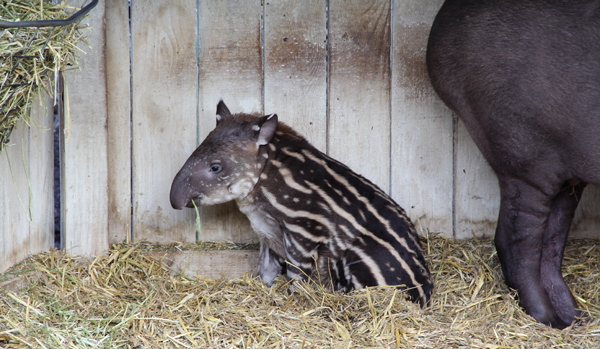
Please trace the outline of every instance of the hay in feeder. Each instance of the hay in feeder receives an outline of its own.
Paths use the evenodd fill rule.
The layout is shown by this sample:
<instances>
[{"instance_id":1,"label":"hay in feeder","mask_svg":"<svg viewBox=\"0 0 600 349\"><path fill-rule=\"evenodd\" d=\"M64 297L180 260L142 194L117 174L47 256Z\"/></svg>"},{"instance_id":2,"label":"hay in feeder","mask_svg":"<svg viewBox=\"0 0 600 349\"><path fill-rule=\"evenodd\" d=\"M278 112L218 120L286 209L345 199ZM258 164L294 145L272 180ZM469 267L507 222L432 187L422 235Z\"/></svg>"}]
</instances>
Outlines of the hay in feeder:
<instances>
[{"instance_id":1,"label":"hay in feeder","mask_svg":"<svg viewBox=\"0 0 600 349\"><path fill-rule=\"evenodd\" d=\"M430 307L423 309L405 300L402 292L392 287L363 289L349 293L332 292L315 285L295 285L295 291L280 277L271 289L249 276L231 280L194 279L175 273L159 261L144 254L144 250L166 249L152 244L119 245L91 262L60 252L52 251L32 257L2 277L6 278L16 273L30 275L30 285L19 291L0 290L0 346L7 348L330 348L594 348L600 347L600 310L598 306L600 286L600 250L597 240L571 240L566 250L564 275L588 319L561 331L537 323L523 312L503 282L498 261L490 240L454 241L433 235L423 243L436 286ZM232 248L231 244L198 246L179 244L169 248Z\"/></svg>"},{"instance_id":2,"label":"hay in feeder","mask_svg":"<svg viewBox=\"0 0 600 349\"><path fill-rule=\"evenodd\" d=\"M52 96L56 96L56 84L52 83L61 68L68 66L75 67L78 52L77 43L81 41L85 42L83 36L88 28L77 23L64 27L33 27L0 29L0 58L2 62L0 66L0 153L8 142L10 133L19 121L29 125L31 121L28 114L27 109L34 101L34 96L44 90ZM0 20L9 22L65 19L77 9L68 5L63 1L59 4L42 0L5 0L0 2Z\"/></svg>"}]
</instances>

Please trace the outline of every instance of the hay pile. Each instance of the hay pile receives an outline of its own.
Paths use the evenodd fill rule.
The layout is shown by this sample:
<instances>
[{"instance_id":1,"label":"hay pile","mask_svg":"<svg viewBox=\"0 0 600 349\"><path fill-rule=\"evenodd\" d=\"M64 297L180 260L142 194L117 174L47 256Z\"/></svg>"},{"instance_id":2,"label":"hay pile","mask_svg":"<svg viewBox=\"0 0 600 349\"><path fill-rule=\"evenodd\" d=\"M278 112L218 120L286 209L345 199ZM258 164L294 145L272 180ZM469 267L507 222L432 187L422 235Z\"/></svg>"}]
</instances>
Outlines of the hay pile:
<instances>
[{"instance_id":1,"label":"hay pile","mask_svg":"<svg viewBox=\"0 0 600 349\"><path fill-rule=\"evenodd\" d=\"M425 244L436 287L431 306L424 310L404 300L403 294L392 288L359 290L348 294L334 293L309 285L299 286L295 293L289 294L289 286L281 278L271 289L249 277L232 280L194 280L174 273L158 261L145 255L141 251L157 247L137 244L114 246L107 254L89 262L55 251L32 257L7 274L30 272L30 285L17 292L0 290L0 346L8 348L284 348L449 348L460 347L483 348L596 348L600 346L600 321L593 320L559 331L537 323L523 313L503 283L491 241L455 241L432 236ZM600 319L599 297L600 283L600 249L596 240L571 241L566 253L564 273L586 314L592 319Z\"/></svg>"},{"instance_id":2,"label":"hay pile","mask_svg":"<svg viewBox=\"0 0 600 349\"><path fill-rule=\"evenodd\" d=\"M30 120L27 111L28 106L33 102L33 97L43 88L49 95L55 95L56 86L51 82L61 67L68 65L76 66L77 43L83 40L84 33L89 29L76 23L69 26L61 27L23 28L0 29L0 102L0 153L9 139L10 133L20 120L29 126ZM37 0L2 0L0 4L0 20L10 22L60 19L64 19L77 9L67 5L65 0L60 4L55 4L51 1Z\"/></svg>"}]
</instances>

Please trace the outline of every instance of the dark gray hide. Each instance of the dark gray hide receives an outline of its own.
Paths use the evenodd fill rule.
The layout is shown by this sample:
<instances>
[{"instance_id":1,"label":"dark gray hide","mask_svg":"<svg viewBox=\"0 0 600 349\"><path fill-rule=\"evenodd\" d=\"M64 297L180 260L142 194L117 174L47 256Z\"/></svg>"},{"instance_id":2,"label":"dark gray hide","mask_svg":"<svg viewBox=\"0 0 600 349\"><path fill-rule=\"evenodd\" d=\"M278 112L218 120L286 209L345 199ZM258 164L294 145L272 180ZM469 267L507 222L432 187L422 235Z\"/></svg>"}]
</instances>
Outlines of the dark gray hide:
<instances>
[{"instance_id":1,"label":"dark gray hide","mask_svg":"<svg viewBox=\"0 0 600 349\"><path fill-rule=\"evenodd\" d=\"M432 26L427 51L427 66L433 86L445 103L459 115L479 148L497 174L501 191L501 204L495 238L495 243L507 284L518 291L520 305L538 321L559 328L569 326L579 314L575 301L561 275L561 263L568 231L579 199L587 182L600 184L600 1L504 0L448 0L441 8Z\"/></svg>"},{"instance_id":2,"label":"dark gray hide","mask_svg":"<svg viewBox=\"0 0 600 349\"><path fill-rule=\"evenodd\" d=\"M239 208L248 218L261 243L258 273L266 284L271 285L275 277L284 270L288 278L311 279L336 289L345 291L366 286L397 285L405 289L410 299L423 305L428 304L433 286L414 226L403 210L387 195L369 181L315 148L301 136L282 123L278 123L276 114L262 116L240 113L232 116L222 100L217 107L217 126L194 152L174 179L171 190L171 203L174 208L179 209L192 204L209 205L235 200Z\"/></svg>"}]
</instances>

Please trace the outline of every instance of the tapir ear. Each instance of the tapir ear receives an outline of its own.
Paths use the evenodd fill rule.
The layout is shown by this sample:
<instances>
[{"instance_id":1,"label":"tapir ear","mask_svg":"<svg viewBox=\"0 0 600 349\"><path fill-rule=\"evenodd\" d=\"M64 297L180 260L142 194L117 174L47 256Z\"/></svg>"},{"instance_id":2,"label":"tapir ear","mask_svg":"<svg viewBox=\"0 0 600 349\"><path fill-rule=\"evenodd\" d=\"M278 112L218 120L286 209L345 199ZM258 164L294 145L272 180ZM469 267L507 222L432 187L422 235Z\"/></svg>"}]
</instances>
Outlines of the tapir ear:
<instances>
[{"instance_id":1,"label":"tapir ear","mask_svg":"<svg viewBox=\"0 0 600 349\"><path fill-rule=\"evenodd\" d=\"M261 125L259 124L256 126L260 127L259 134L257 142L257 145L264 145L268 144L273 137L277 128L278 118L276 114L272 114L264 117L265 121Z\"/></svg>"},{"instance_id":2,"label":"tapir ear","mask_svg":"<svg viewBox=\"0 0 600 349\"><path fill-rule=\"evenodd\" d=\"M225 119L230 116L231 116L231 114L228 108L225 104L222 99L220 99L217 105L216 117L217 125L223 121Z\"/></svg>"}]
</instances>

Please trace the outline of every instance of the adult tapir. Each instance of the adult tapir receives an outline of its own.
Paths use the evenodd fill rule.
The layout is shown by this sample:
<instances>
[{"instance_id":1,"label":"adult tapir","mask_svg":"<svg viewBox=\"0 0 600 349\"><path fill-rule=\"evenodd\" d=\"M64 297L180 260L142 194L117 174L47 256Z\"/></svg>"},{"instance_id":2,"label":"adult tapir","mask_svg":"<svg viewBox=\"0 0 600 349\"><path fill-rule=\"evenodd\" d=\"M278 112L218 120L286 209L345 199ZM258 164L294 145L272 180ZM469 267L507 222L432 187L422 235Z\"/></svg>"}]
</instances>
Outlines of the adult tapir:
<instances>
[{"instance_id":1,"label":"adult tapir","mask_svg":"<svg viewBox=\"0 0 600 349\"><path fill-rule=\"evenodd\" d=\"M538 321L559 328L569 326L579 314L575 301L561 274L561 264L566 240L575 209L587 183L600 184L600 0L446 0L432 26L427 49L427 67L432 84L441 98L462 119L475 142L497 175L501 191L501 201L495 243L507 284L518 291L520 305Z\"/></svg>"}]
</instances>

